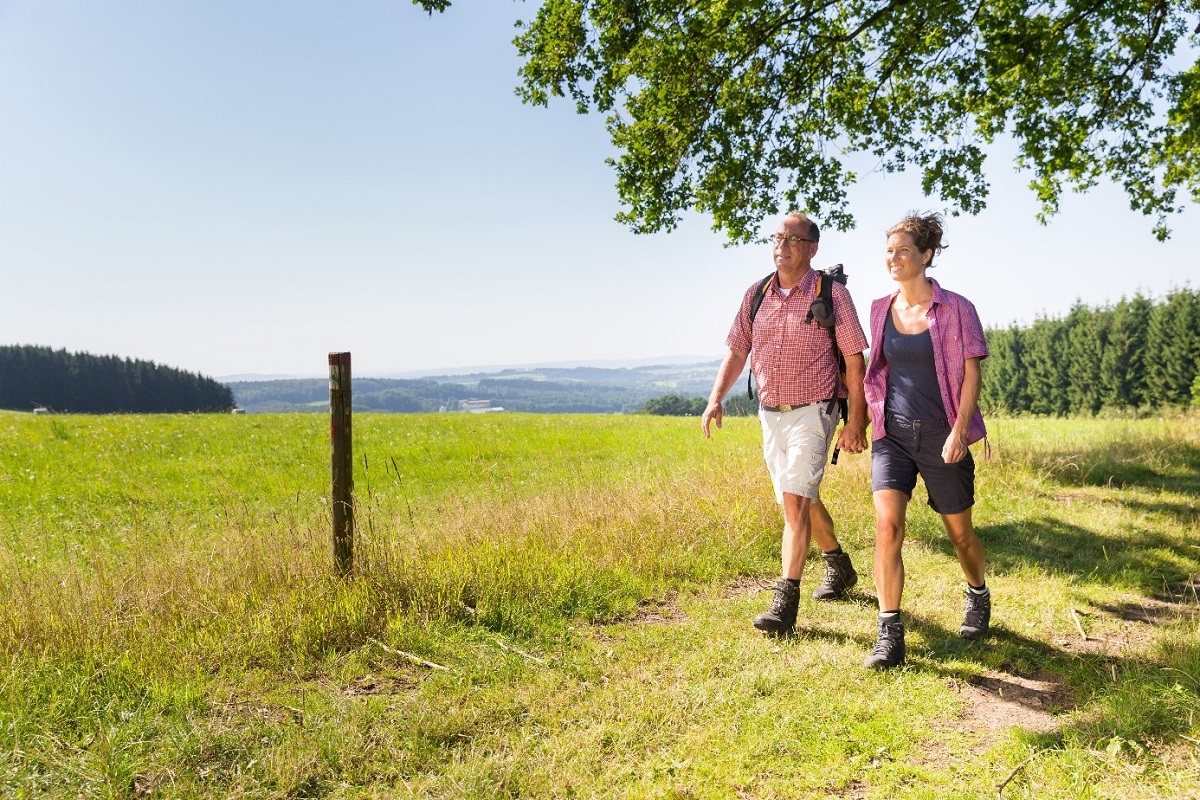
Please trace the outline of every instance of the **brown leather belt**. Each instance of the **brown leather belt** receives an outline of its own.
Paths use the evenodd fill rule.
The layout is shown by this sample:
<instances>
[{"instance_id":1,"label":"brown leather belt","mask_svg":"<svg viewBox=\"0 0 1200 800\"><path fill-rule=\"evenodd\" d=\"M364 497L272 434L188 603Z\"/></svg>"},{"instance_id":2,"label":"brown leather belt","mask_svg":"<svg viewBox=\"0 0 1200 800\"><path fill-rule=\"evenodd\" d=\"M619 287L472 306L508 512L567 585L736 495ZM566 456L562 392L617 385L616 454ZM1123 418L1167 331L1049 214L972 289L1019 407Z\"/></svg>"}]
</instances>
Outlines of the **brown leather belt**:
<instances>
[{"instance_id":1,"label":"brown leather belt","mask_svg":"<svg viewBox=\"0 0 1200 800\"><path fill-rule=\"evenodd\" d=\"M806 404L792 405L788 405L770 406L760 405L761 410L779 413L784 413L811 405L814 403L804 403Z\"/></svg>"}]
</instances>

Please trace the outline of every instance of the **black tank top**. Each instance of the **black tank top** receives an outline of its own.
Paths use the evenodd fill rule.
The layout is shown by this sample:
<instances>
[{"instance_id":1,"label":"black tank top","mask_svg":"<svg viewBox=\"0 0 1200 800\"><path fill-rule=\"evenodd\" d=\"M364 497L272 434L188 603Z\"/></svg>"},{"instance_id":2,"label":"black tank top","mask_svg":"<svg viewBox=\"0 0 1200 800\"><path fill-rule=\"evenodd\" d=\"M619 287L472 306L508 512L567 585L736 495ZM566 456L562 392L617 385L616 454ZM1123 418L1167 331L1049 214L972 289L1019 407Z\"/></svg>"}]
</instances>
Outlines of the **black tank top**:
<instances>
[{"instance_id":1,"label":"black tank top","mask_svg":"<svg viewBox=\"0 0 1200 800\"><path fill-rule=\"evenodd\" d=\"M948 424L937 379L931 335L928 330L918 334L903 334L897 331L889 309L885 320L883 354L888 366L886 411L911 419L934 423Z\"/></svg>"}]
</instances>

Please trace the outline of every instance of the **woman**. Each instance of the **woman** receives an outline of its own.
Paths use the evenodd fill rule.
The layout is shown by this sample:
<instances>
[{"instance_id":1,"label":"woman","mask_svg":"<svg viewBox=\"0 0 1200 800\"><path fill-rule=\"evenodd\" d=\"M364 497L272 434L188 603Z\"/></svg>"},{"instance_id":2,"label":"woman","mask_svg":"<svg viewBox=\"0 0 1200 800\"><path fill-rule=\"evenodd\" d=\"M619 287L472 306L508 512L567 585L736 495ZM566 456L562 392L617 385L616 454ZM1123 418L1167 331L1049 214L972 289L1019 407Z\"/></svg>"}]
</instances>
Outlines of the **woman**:
<instances>
[{"instance_id":1,"label":"woman","mask_svg":"<svg viewBox=\"0 0 1200 800\"><path fill-rule=\"evenodd\" d=\"M887 231L886 267L898 286L897 292L872 302L870 322L872 344L864 385L872 426L872 488L876 518L875 578L879 605L878 639L864 666L883 670L905 662L904 627L899 615L904 581L902 552L906 511L919 473L925 483L929 505L940 514L968 584L965 620L958 634L973 640L987 635L990 622L990 594L985 582L985 553L972 525L971 509L974 502L974 462L967 446L985 437L986 431L977 403L980 390L980 361L988 355L983 330L974 306L961 296L943 289L925 274L944 247L941 215L909 215Z\"/></svg>"}]
</instances>

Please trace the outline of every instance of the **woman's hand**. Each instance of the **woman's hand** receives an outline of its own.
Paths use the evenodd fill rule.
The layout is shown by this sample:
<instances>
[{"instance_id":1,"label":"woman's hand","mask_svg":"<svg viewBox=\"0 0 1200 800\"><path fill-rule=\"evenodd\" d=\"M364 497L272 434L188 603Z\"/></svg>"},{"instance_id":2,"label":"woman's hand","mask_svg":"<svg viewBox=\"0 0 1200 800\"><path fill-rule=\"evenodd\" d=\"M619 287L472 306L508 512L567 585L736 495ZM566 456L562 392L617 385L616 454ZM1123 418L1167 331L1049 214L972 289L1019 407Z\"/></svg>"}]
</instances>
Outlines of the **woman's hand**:
<instances>
[{"instance_id":1,"label":"woman's hand","mask_svg":"<svg viewBox=\"0 0 1200 800\"><path fill-rule=\"evenodd\" d=\"M965 434L952 429L943 446L942 451L942 456L946 464L956 463L964 459L969 451L967 446Z\"/></svg>"},{"instance_id":2,"label":"woman's hand","mask_svg":"<svg viewBox=\"0 0 1200 800\"><path fill-rule=\"evenodd\" d=\"M848 453L855 454L863 452L867 447L865 424L848 424L842 426L837 436L837 445L839 449Z\"/></svg>"}]
</instances>

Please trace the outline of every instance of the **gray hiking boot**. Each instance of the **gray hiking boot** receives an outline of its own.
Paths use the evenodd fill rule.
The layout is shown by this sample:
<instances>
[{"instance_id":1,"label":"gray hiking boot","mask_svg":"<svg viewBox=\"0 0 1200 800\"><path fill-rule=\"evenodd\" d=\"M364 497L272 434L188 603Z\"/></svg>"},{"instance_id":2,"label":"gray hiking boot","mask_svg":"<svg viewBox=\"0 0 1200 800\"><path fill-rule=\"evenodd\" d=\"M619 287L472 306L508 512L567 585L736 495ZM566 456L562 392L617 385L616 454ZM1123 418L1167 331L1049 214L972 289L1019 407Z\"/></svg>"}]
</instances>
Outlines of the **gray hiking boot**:
<instances>
[{"instance_id":1,"label":"gray hiking boot","mask_svg":"<svg viewBox=\"0 0 1200 800\"><path fill-rule=\"evenodd\" d=\"M903 664L906 656L903 624L897 621L891 622L880 621L877 640L864 663L864 668L881 670L890 668Z\"/></svg>"},{"instance_id":2,"label":"gray hiking boot","mask_svg":"<svg viewBox=\"0 0 1200 800\"><path fill-rule=\"evenodd\" d=\"M988 633L990 625L991 602L990 591L980 594L974 592L968 589L966 593L966 608L964 621L959 632L960 637L973 640L985 637Z\"/></svg>"},{"instance_id":3,"label":"gray hiking boot","mask_svg":"<svg viewBox=\"0 0 1200 800\"><path fill-rule=\"evenodd\" d=\"M857 584L858 576L847 553L842 552L835 554L822 554L826 564L824 577L822 582L813 592L813 598L818 600L835 599L842 597L844 593Z\"/></svg>"},{"instance_id":4,"label":"gray hiking boot","mask_svg":"<svg viewBox=\"0 0 1200 800\"><path fill-rule=\"evenodd\" d=\"M799 591L797 586L790 583L785 578L780 578L776 585L772 602L768 610L754 619L753 624L756 629L773 634L786 634L793 630L797 614Z\"/></svg>"}]
</instances>

